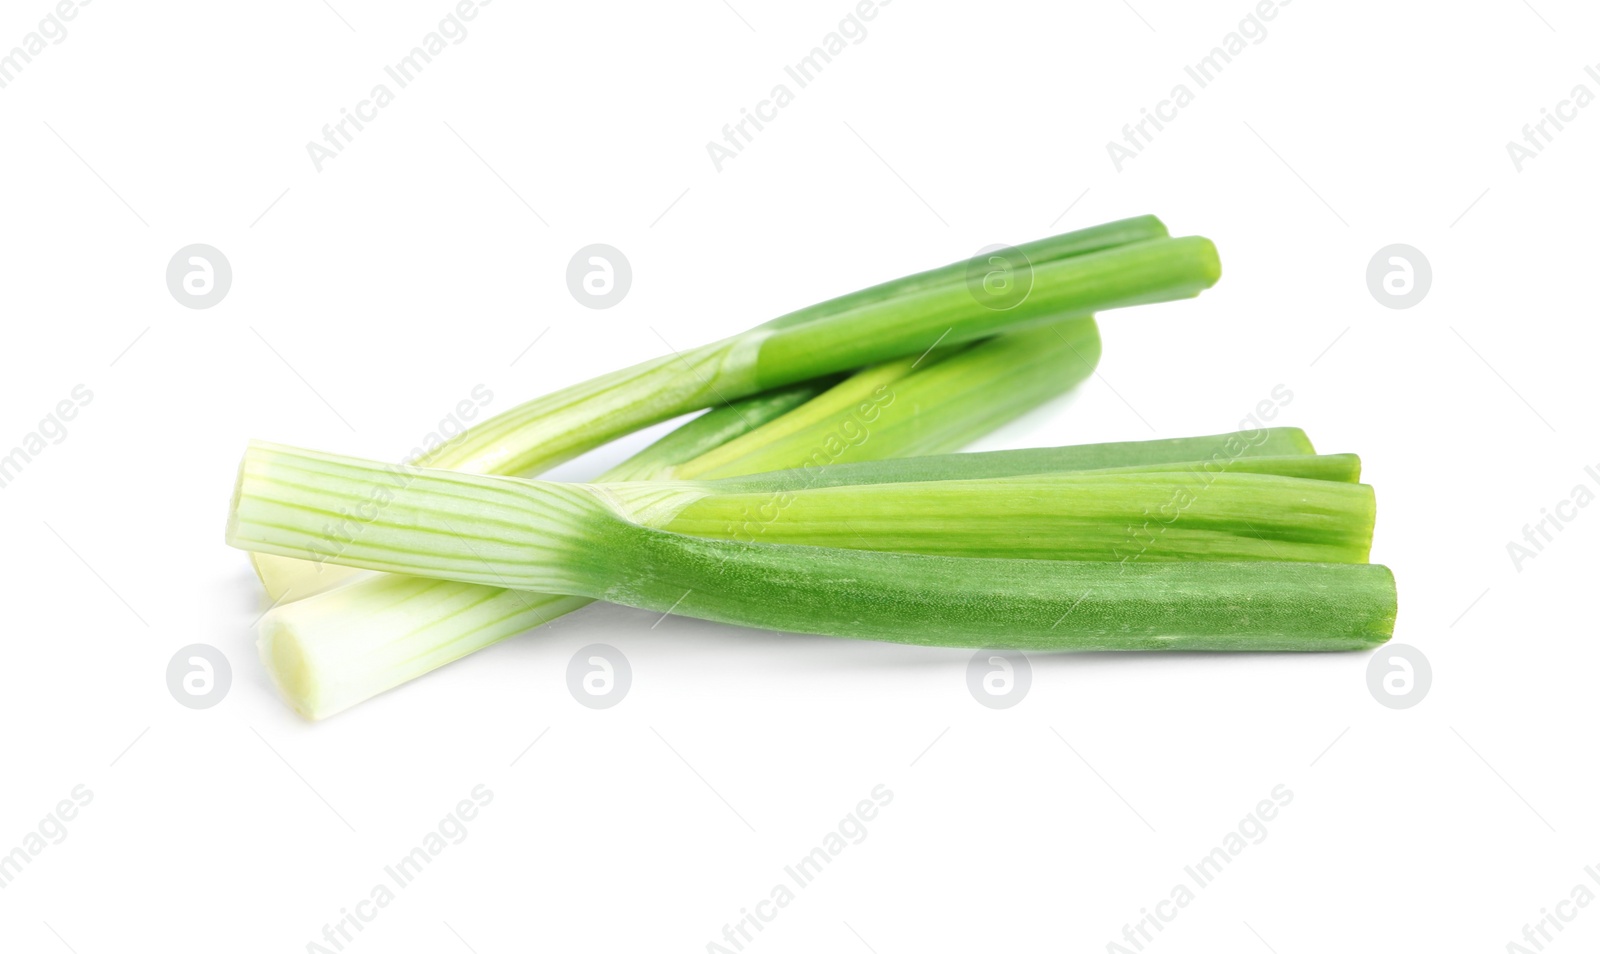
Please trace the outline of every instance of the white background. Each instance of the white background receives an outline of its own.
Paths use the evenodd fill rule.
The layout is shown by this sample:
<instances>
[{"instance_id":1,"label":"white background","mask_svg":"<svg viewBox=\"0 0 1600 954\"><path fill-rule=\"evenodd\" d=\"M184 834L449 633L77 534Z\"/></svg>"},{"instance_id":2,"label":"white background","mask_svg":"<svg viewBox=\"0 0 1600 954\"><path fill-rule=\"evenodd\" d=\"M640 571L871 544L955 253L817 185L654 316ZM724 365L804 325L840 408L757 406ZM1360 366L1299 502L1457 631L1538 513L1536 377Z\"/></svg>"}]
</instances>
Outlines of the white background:
<instances>
[{"instance_id":1,"label":"white background","mask_svg":"<svg viewBox=\"0 0 1600 954\"><path fill-rule=\"evenodd\" d=\"M1595 175L1600 107L1589 107L1519 174L1504 147L1600 65L1599 14L1578 0L1295 3L1120 174L1105 150L1252 9L1246 1L895 3L720 174L704 151L852 9L847 0L523 5L501 0L319 174L304 150L452 8L445 0L127 5L99 0L0 93L0 287L5 336L0 448L8 450L79 383L94 399L0 496L7 615L0 711L0 853L14 848L80 783L94 799L0 896L7 951L304 951L479 783L493 804L346 949L360 951L705 950L878 784L895 799L747 951L1105 950L1279 784L1294 800L1147 950L1500 951L1600 864L1593 784L1596 507L1518 572L1505 548L1600 465L1593 416ZM967 653L757 633L602 605L486 651L319 725L302 721L276 699L255 657L249 625L264 607L244 556L220 543L232 469L250 436L397 459L478 383L494 391L493 410L659 353L717 338L804 304L973 252L1146 211L1218 242L1226 276L1202 299L1106 315L1100 377L982 443L987 449L1227 431L1277 384L1294 392L1282 422L1305 427L1323 450L1360 452L1382 511L1373 558L1394 567L1402 595L1397 637L1431 659L1434 687L1419 707L1393 712L1368 694L1365 655L1034 657L1032 693L1012 710L984 709L966 692ZM232 292L212 310L180 308L163 283L169 257L196 241L222 248L235 269ZM571 253L595 241L620 247L633 263L633 290L609 311L580 307L563 280ZM1373 252L1397 241L1422 249L1433 266L1432 292L1409 311L1380 307L1364 280ZM182 709L164 684L168 658L199 641L232 659L234 688L216 709ZM635 683L616 709L581 708L563 684L574 651L600 641L628 655ZM8 0L0 14L0 48L19 42L52 7L46 0ZM1551 946L1577 951L1600 942L1600 908L1580 911ZM589 476L638 442L562 468L561 477Z\"/></svg>"}]
</instances>

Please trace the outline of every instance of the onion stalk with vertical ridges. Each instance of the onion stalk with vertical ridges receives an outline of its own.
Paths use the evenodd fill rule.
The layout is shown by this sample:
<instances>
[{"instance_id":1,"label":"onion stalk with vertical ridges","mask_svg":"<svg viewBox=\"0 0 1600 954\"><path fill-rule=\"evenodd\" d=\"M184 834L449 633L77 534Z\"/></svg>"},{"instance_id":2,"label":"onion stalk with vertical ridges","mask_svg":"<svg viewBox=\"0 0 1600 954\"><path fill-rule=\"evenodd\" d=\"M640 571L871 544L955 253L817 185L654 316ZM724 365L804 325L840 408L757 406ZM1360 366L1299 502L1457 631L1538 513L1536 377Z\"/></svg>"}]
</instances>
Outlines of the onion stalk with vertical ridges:
<instances>
[{"instance_id":1,"label":"onion stalk with vertical ridges","mask_svg":"<svg viewBox=\"0 0 1600 954\"><path fill-rule=\"evenodd\" d=\"M671 532L679 516L717 496L692 483L587 486L423 470L399 475L384 464L257 443L247 452L230 514L228 540L238 547L306 558L324 549L327 513L362 513L360 532L340 541L330 558L344 564L446 580L581 596L741 625L930 645L1059 650L1168 649L1320 651L1371 647L1389 638L1395 613L1393 579L1386 568L1364 563L1372 518L1370 489L1358 484L1254 474L1216 474L1161 531L1163 536L1133 558L1093 560L1133 515L1149 511L1183 481L1178 474L1064 475L939 483L893 483L795 492L784 522L838 536L837 516L850 511L871 515L861 550L719 540ZM1320 562L1279 562L1274 543ZM1055 534L1021 536L1016 528L1054 522ZM847 497L816 512L808 497ZM954 535L946 530L962 510L974 514ZM1019 560L944 555L973 552L989 557L1021 552ZM1140 558L1159 552L1181 563ZM1324 552L1298 548L1321 541Z\"/></svg>"}]
</instances>

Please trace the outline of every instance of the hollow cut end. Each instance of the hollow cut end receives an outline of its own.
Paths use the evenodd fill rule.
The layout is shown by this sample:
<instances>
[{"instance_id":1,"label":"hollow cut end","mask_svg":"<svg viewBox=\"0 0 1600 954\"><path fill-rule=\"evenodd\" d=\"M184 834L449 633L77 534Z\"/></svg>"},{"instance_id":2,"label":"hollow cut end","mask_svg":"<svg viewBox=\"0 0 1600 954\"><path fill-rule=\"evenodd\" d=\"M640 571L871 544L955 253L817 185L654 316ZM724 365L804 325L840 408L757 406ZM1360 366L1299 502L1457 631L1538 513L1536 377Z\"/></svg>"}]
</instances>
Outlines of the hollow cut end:
<instances>
[{"instance_id":1,"label":"hollow cut end","mask_svg":"<svg viewBox=\"0 0 1600 954\"><path fill-rule=\"evenodd\" d=\"M230 498L225 528L225 535L224 542L230 546L238 546L239 509L242 497L244 484L246 477L246 469L249 462L249 451L242 457L236 472L236 476Z\"/></svg>"},{"instance_id":2,"label":"hollow cut end","mask_svg":"<svg viewBox=\"0 0 1600 954\"><path fill-rule=\"evenodd\" d=\"M317 720L328 714L317 711L316 703L316 684L309 661L292 627L269 612L260 624L257 644L260 657L280 694L295 711L308 719Z\"/></svg>"}]
</instances>

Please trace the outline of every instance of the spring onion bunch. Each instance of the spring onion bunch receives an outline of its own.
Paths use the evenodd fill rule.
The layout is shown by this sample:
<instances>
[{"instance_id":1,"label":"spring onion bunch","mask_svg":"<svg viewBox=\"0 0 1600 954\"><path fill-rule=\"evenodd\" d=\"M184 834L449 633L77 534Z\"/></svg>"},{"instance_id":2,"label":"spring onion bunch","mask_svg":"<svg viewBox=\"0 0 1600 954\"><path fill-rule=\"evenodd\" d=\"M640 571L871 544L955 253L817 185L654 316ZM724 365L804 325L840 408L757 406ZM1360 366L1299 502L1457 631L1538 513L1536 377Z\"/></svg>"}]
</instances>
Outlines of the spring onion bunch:
<instances>
[{"instance_id":1,"label":"spring onion bunch","mask_svg":"<svg viewBox=\"0 0 1600 954\"><path fill-rule=\"evenodd\" d=\"M320 719L459 657L597 600L770 629L934 645L1051 650L1175 649L1312 651L1367 648L1390 637L1397 603L1390 571L1368 563L1376 505L1354 455L1319 455L1297 429L1269 429L1197 438L969 454L945 454L1068 388L1092 372L1101 346L1091 311L1192 296L1217 280L1216 252L1204 238L1170 239L1159 221L1146 216L1075 232L896 280L801 310L726 339L569 387L485 421L418 460L397 466L258 442L247 450L230 510L227 542L248 551L277 605L261 620L261 654L284 696L303 714ZM711 408L588 485L532 480L531 475L645 425Z\"/></svg>"}]
</instances>

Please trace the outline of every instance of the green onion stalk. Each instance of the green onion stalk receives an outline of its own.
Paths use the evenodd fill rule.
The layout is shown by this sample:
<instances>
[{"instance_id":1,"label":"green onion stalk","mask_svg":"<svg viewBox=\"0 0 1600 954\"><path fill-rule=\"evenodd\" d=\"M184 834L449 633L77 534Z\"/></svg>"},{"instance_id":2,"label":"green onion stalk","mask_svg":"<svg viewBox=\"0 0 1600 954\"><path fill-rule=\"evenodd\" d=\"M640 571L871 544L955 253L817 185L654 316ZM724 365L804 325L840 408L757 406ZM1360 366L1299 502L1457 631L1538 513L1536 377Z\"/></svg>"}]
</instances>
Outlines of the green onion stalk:
<instances>
[{"instance_id":1,"label":"green onion stalk","mask_svg":"<svg viewBox=\"0 0 1600 954\"><path fill-rule=\"evenodd\" d=\"M594 491L644 525L695 530L729 539L828 539L846 546L891 546L928 553L1001 552L1010 555L1104 557L1131 563L1205 557L1365 560L1373 516L1370 489L1317 486L1322 481L1354 482L1360 465L1351 455L1315 456L1309 440L1297 429L1279 428L1198 438L833 464L738 478L651 485L608 484ZM323 717L477 647L589 600L523 593L497 578L500 590L488 601L471 602L477 586L386 575L375 576L371 585L389 587L406 599L373 625L348 627L340 589L273 612L262 628L262 654L286 698L308 717ZM960 481L1057 473L1136 476L1139 470L1162 474L1168 482L1134 481L1096 487L1082 480L1014 484L992 502L1006 505L999 510L972 506L967 494L949 492ZM787 493L863 484L948 480L946 487L919 485L916 506L848 498L838 493ZM1122 517L1170 505L1182 493L1196 498L1182 515L1181 533L1134 531ZM1121 494L1120 514L1098 521L1098 546L1086 531L1079 502L1099 497L1104 515L1108 490ZM1238 486L1218 481L1230 474L1284 475L1274 486ZM1287 525L1258 513L1268 499L1302 509ZM512 622L497 633L490 624L510 612ZM1310 551L1306 537L1321 535L1322 549ZM929 534L917 519L942 529Z\"/></svg>"},{"instance_id":2,"label":"green onion stalk","mask_svg":"<svg viewBox=\"0 0 1600 954\"><path fill-rule=\"evenodd\" d=\"M393 468L357 459L255 443L245 455L229 521L228 541L241 548L305 558L325 547L325 514L367 507L363 533L342 543L333 559L347 565L464 583L573 595L738 625L926 645L1041 650L1341 650L1369 648L1390 637L1397 603L1388 568L1365 563L1373 515L1370 487L1263 473L1213 474L1204 488L1189 488L1183 473L1059 474L949 482L885 483L793 491L781 525L800 541L812 527L831 543L855 535L863 549L747 542L677 532L731 527L746 503L696 481L590 486L423 470L397 481ZM1110 559L1128 522L1183 496L1185 507L1137 554Z\"/></svg>"},{"instance_id":3,"label":"green onion stalk","mask_svg":"<svg viewBox=\"0 0 1600 954\"><path fill-rule=\"evenodd\" d=\"M1026 329L1077 314L1193 296L1215 283L1221 270L1212 242L1200 237L1170 238L1160 220L1146 216L1073 232L1010 249L986 259L962 262L886 283L786 315L733 337L656 359L529 401L472 427L415 463L471 473L512 475L538 473L621 436L680 415L817 378L983 339L1001 332ZM261 557L253 562L274 602L302 598L342 580L345 575L321 572L326 565Z\"/></svg>"}]
</instances>

